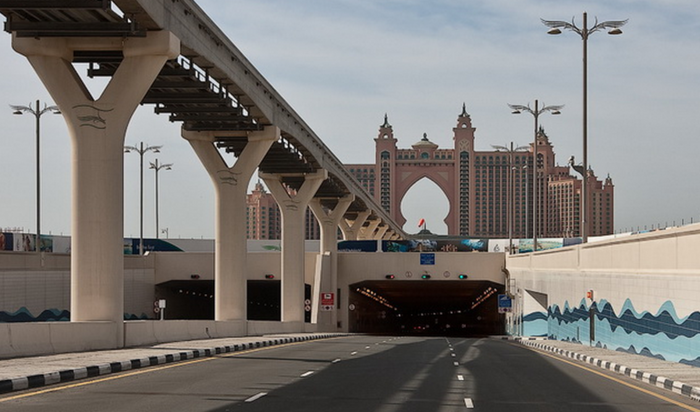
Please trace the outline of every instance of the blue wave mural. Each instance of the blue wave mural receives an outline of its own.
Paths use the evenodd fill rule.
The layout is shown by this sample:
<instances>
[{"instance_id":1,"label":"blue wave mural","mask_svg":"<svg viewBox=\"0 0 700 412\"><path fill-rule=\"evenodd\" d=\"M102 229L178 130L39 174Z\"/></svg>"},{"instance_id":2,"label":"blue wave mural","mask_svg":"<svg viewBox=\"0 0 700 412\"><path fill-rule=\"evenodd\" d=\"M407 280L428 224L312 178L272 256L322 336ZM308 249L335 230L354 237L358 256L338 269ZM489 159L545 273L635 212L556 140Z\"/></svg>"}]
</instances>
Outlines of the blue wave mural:
<instances>
[{"instance_id":1,"label":"blue wave mural","mask_svg":"<svg viewBox=\"0 0 700 412\"><path fill-rule=\"evenodd\" d=\"M533 336L542 336L543 322L546 317L546 336L553 339L582 343L590 341L589 312L592 308L595 318L595 340L592 344L604 348L638 354L700 367L700 312L696 311L685 317L679 317L672 302L667 300L654 314L648 311L639 312L635 309L631 300L627 299L618 312L609 301L604 300L588 305L584 298L577 307L570 307L568 300L562 308L557 305L551 305L547 312L534 312L523 317L524 333Z\"/></svg>"},{"instance_id":2,"label":"blue wave mural","mask_svg":"<svg viewBox=\"0 0 700 412\"><path fill-rule=\"evenodd\" d=\"M70 313L68 310L52 309L48 309L41 312L41 314L35 317L26 307L22 307L15 312L10 313L5 311L0 311L0 323L21 322L45 322L66 321L70 321ZM139 316L134 314L124 313L124 320L145 320L150 318L144 313Z\"/></svg>"},{"instance_id":3,"label":"blue wave mural","mask_svg":"<svg viewBox=\"0 0 700 412\"><path fill-rule=\"evenodd\" d=\"M14 313L9 313L4 311L0 311L0 322L39 322L62 321L69 321L70 319L69 311L56 309L48 309L41 312L41 314L35 317L26 307L22 307Z\"/></svg>"}]
</instances>

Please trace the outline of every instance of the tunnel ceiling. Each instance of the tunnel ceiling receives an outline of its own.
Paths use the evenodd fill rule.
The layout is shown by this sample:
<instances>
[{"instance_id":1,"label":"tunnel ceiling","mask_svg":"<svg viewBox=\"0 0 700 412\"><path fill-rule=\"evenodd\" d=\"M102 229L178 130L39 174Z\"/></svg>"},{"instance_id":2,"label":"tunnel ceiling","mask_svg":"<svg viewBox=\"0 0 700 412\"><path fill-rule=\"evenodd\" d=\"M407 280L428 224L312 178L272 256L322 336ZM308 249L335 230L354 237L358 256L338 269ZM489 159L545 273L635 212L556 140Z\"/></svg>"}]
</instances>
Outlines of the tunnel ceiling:
<instances>
[{"instance_id":1,"label":"tunnel ceiling","mask_svg":"<svg viewBox=\"0 0 700 412\"><path fill-rule=\"evenodd\" d=\"M470 308L479 297L490 288L502 290L503 286L493 282L483 281L458 280L450 281L431 279L419 279L413 280L402 280L364 281L349 286L352 291L363 288L373 291L402 313L407 311L445 309L449 310Z\"/></svg>"}]
</instances>

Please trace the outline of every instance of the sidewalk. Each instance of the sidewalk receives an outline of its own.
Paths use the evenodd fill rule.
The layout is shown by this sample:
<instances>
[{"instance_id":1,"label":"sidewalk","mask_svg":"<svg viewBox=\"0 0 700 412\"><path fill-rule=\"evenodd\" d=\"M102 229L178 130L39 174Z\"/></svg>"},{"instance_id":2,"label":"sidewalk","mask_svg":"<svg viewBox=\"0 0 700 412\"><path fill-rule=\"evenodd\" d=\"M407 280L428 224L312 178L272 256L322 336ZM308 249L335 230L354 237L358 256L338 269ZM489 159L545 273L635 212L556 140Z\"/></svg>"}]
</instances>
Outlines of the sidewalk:
<instances>
[{"instance_id":1,"label":"sidewalk","mask_svg":"<svg viewBox=\"0 0 700 412\"><path fill-rule=\"evenodd\" d=\"M679 363L666 361L650 357L583 345L575 343L544 339L524 338L516 340L527 346L554 353L591 364L600 368L607 369L679 394L689 397L694 400L700 401L700 368Z\"/></svg>"},{"instance_id":2,"label":"sidewalk","mask_svg":"<svg viewBox=\"0 0 700 412\"><path fill-rule=\"evenodd\" d=\"M272 335L249 337L228 338L173 342L144 347L114 350L62 354L54 355L0 360L0 394L92 377L196 358L213 356L217 354L303 341L328 338L345 335L334 333L301 333L296 334Z\"/></svg>"}]
</instances>

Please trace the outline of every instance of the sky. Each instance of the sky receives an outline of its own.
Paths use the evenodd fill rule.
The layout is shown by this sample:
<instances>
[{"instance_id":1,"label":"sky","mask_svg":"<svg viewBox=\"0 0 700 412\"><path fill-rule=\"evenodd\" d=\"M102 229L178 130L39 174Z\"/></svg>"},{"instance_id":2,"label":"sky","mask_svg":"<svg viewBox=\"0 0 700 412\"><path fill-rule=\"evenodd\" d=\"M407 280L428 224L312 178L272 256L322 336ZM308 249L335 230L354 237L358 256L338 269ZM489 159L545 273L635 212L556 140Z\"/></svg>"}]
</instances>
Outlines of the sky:
<instances>
[{"instance_id":1,"label":"sky","mask_svg":"<svg viewBox=\"0 0 700 412\"><path fill-rule=\"evenodd\" d=\"M476 150L490 150L492 145L526 145L532 140L533 118L528 115L512 116L507 104L565 104L560 116L541 115L540 120L554 146L558 163L564 166L571 155L582 158L582 40L575 32L550 37L540 19L573 21L581 27L583 11L588 11L589 22L630 19L620 36L608 36L605 31L593 33L588 40L588 160L598 177L611 176L615 185L615 231L624 231L700 221L700 167L697 158L700 148L700 24L700 3L695 0L612 0L602 1L538 0L434 0L429 2L414 0L296 0L228 1L198 0L203 9L343 163L373 163L375 137L386 113L401 147L409 147L427 133L429 140L448 148L463 102L476 129ZM214 238L214 193L211 181L188 143L180 137L180 125L169 123L166 116L154 114L152 105L137 109L126 135L125 144L163 145L161 153L144 155L144 237L155 237L155 173L147 168L149 162L173 163L173 169L159 172L159 225L170 238ZM26 59L12 50L10 34L0 33L0 151L4 170L0 175L0 228L19 228L32 233L36 230L36 155L34 117L13 116L9 104L27 105L37 100L54 104ZM62 116L46 114L41 119L41 229L44 234L70 234L71 144ZM402 206L408 221L405 230L416 233L418 219L425 218L431 231L444 234L448 203L437 187L424 179L408 192ZM124 236L139 237L139 155L124 154ZM104 85L93 81L86 83L96 96Z\"/></svg>"}]
</instances>

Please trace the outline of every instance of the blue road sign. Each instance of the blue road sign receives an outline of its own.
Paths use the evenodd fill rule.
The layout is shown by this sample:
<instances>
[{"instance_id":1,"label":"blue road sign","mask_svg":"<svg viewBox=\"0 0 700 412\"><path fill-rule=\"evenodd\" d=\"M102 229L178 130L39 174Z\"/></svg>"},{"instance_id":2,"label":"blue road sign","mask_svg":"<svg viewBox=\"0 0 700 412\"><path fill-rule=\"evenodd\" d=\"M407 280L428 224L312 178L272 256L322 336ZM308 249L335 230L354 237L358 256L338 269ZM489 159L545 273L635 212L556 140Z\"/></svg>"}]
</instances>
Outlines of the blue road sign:
<instances>
[{"instance_id":1,"label":"blue road sign","mask_svg":"<svg viewBox=\"0 0 700 412\"><path fill-rule=\"evenodd\" d=\"M420 264L423 265L435 265L435 253L421 253L420 256Z\"/></svg>"},{"instance_id":2,"label":"blue road sign","mask_svg":"<svg viewBox=\"0 0 700 412\"><path fill-rule=\"evenodd\" d=\"M512 311L512 300L510 296L506 294L499 294L498 297L498 309L499 313L507 313Z\"/></svg>"}]
</instances>

